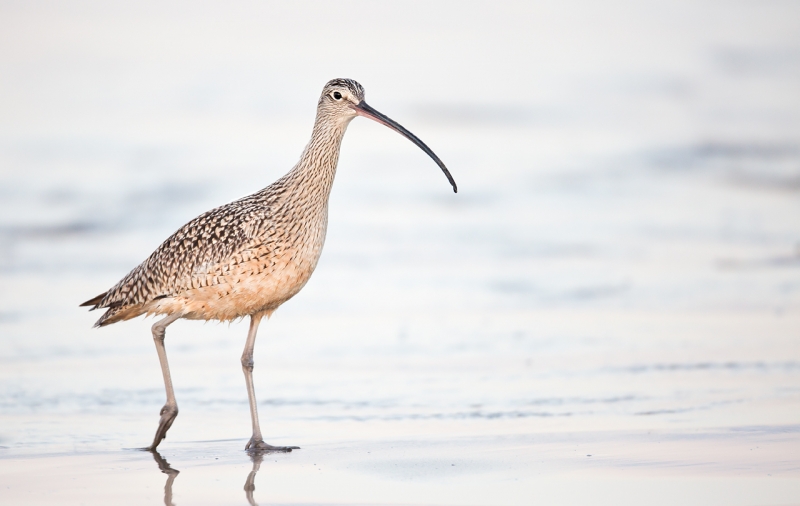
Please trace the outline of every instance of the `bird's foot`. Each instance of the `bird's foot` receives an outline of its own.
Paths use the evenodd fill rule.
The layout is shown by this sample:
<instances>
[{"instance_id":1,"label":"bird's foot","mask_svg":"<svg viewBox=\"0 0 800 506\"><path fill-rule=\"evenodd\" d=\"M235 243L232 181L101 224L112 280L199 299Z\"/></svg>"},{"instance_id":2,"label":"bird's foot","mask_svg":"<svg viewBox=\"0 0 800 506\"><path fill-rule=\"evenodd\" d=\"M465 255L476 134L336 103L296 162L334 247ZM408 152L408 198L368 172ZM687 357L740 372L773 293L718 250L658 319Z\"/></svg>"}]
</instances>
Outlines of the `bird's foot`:
<instances>
[{"instance_id":1,"label":"bird's foot","mask_svg":"<svg viewBox=\"0 0 800 506\"><path fill-rule=\"evenodd\" d=\"M290 452L295 449L301 449L297 446L274 446L266 443L261 439L257 439L252 436L245 448L246 451L250 453L255 453Z\"/></svg>"},{"instance_id":2,"label":"bird's foot","mask_svg":"<svg viewBox=\"0 0 800 506\"><path fill-rule=\"evenodd\" d=\"M178 414L178 409L177 405L166 404L161 408L159 425L152 444L144 450L155 451L160 442L166 437L167 430L168 431Z\"/></svg>"}]
</instances>

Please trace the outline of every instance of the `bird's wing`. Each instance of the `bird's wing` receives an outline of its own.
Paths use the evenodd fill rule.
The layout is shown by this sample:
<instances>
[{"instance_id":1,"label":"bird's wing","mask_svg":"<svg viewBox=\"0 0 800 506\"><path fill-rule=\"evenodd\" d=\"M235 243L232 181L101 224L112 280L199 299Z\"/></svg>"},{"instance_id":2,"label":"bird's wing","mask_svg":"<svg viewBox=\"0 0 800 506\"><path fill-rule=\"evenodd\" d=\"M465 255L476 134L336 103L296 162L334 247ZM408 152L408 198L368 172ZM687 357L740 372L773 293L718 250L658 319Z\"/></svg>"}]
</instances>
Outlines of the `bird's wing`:
<instances>
[{"instance_id":1,"label":"bird's wing","mask_svg":"<svg viewBox=\"0 0 800 506\"><path fill-rule=\"evenodd\" d=\"M264 207L247 204L244 199L212 210L197 217L182 227L166 240L144 261L107 292L98 300L99 296L83 304L94 304L94 308L113 308L123 306L140 305L156 299L175 295L192 286L192 279L199 275L214 272L218 266L231 260L244 251L258 247L261 241L256 232L267 218Z\"/></svg>"}]
</instances>

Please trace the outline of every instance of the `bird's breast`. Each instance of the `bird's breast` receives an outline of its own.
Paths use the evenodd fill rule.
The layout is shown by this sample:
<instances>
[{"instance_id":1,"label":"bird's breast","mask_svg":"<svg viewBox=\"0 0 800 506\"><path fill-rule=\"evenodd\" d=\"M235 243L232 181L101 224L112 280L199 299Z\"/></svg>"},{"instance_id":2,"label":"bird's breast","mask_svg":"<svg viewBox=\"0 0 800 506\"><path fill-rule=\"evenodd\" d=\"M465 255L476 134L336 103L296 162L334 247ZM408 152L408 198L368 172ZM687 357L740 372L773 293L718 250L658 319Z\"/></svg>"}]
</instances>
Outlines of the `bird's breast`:
<instances>
[{"instance_id":1,"label":"bird's breast","mask_svg":"<svg viewBox=\"0 0 800 506\"><path fill-rule=\"evenodd\" d=\"M211 266L203 266L192 276L191 287L174 297L159 302L159 312L168 312L179 307L187 319L205 319L230 320L260 312L273 310L298 293L307 282L317 265L324 243L326 228L326 216L321 216L322 220L314 220L276 230L249 248L232 255L227 261Z\"/></svg>"}]
</instances>

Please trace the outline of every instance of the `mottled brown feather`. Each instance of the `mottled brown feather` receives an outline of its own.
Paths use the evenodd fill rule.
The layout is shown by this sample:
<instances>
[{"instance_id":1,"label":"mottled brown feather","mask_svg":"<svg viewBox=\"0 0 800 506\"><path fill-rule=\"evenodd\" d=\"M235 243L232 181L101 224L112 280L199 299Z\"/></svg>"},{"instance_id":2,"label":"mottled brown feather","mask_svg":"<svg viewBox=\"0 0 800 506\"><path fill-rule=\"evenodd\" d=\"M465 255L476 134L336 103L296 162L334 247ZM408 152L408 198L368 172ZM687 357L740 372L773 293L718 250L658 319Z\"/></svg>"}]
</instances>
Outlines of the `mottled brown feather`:
<instances>
[{"instance_id":1,"label":"mottled brown feather","mask_svg":"<svg viewBox=\"0 0 800 506\"><path fill-rule=\"evenodd\" d=\"M106 292L103 293L81 304L80 303L80 307L91 306L95 306L90 309L91 310L97 309L98 305L106 295L108 293Z\"/></svg>"}]
</instances>

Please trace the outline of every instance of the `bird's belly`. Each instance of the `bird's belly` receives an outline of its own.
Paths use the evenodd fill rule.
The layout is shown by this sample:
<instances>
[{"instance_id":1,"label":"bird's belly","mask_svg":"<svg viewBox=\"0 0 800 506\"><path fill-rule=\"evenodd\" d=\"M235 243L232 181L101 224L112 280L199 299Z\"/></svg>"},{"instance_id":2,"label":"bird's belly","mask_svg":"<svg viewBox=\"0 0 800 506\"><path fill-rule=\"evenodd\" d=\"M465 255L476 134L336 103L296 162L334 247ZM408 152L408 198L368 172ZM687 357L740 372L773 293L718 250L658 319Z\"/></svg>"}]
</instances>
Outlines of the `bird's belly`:
<instances>
[{"instance_id":1,"label":"bird's belly","mask_svg":"<svg viewBox=\"0 0 800 506\"><path fill-rule=\"evenodd\" d=\"M307 252L290 251L278 258L257 257L234 265L229 265L212 274L208 274L209 282L206 286L193 287L163 301L159 306L158 313L179 310L186 319L218 320L225 321L263 312L271 312L300 291L312 274L319 257L318 252L313 251Z\"/></svg>"}]
</instances>

